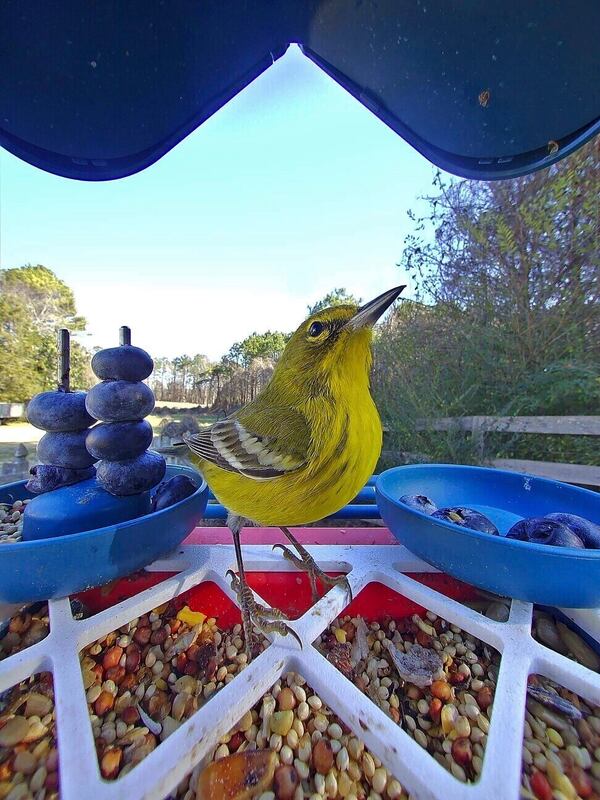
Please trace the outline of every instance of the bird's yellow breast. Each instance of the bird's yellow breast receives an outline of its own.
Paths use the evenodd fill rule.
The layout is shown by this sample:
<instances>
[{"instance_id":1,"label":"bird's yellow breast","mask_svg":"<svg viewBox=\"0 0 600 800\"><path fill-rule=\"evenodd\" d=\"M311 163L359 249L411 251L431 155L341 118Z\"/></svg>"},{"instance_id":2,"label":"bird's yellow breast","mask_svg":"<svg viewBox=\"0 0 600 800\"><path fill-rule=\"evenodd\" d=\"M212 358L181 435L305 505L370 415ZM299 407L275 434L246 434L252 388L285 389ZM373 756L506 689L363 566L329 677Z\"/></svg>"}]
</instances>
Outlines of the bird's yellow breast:
<instances>
[{"instance_id":1,"label":"bird's yellow breast","mask_svg":"<svg viewBox=\"0 0 600 800\"><path fill-rule=\"evenodd\" d=\"M226 471L203 459L195 459L202 473L216 497L229 511L265 526L293 526L317 521L338 511L358 493L374 470L381 451L382 433L380 418L365 381L358 381L354 388L345 381L342 392L334 391L332 399L327 400L320 398L307 400L301 410L311 422L313 446L307 464L293 473L267 480L257 480L232 472Z\"/></svg>"}]
</instances>

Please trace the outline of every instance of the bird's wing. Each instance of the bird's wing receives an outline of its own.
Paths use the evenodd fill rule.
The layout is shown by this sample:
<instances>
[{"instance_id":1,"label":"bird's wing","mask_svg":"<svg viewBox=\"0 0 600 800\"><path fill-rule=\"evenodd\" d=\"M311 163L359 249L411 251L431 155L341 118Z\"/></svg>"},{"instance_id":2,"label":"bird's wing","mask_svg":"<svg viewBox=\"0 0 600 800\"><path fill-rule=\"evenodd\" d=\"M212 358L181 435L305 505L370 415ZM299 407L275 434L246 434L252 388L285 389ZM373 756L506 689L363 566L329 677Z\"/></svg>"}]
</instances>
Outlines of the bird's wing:
<instances>
[{"instance_id":1,"label":"bird's wing","mask_svg":"<svg viewBox=\"0 0 600 800\"><path fill-rule=\"evenodd\" d=\"M193 453L223 469L257 479L269 479L279 477L299 469L307 460L310 443L310 429L304 414L289 408L270 408L252 409L248 407L235 415L195 434L184 435L184 440Z\"/></svg>"}]
</instances>

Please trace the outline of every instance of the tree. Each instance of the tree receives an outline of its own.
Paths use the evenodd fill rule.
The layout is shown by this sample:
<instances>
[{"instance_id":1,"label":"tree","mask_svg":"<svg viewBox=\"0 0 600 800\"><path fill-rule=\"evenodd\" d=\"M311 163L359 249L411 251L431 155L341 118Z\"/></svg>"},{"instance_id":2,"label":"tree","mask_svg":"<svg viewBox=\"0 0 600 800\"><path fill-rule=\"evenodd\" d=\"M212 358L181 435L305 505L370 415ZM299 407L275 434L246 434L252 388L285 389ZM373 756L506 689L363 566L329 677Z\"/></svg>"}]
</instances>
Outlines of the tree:
<instances>
[{"instance_id":1,"label":"tree","mask_svg":"<svg viewBox=\"0 0 600 800\"><path fill-rule=\"evenodd\" d=\"M41 345L40 336L31 322L25 304L18 298L10 297L3 293L0 296L0 401L19 401L26 400L38 391L44 380L44 376L40 374L40 365L35 359Z\"/></svg>"},{"instance_id":2,"label":"tree","mask_svg":"<svg viewBox=\"0 0 600 800\"><path fill-rule=\"evenodd\" d=\"M0 291L14 298L18 298L23 301L34 327L42 334L53 333L58 327L66 327L73 331L84 331L86 324L85 319L77 314L73 291L49 269L41 265L29 265L0 271Z\"/></svg>"},{"instance_id":3,"label":"tree","mask_svg":"<svg viewBox=\"0 0 600 800\"><path fill-rule=\"evenodd\" d=\"M157 400L162 400L166 399L166 388L168 384L170 368L170 360L165 357L159 357L154 359L154 367L153 372L150 378L150 383Z\"/></svg>"},{"instance_id":4,"label":"tree","mask_svg":"<svg viewBox=\"0 0 600 800\"><path fill-rule=\"evenodd\" d=\"M244 339L243 341L234 343L226 356L227 360L243 366L249 366L255 358L259 358L276 360L284 349L290 335L279 331L267 331L262 334L254 332Z\"/></svg>"},{"instance_id":5,"label":"tree","mask_svg":"<svg viewBox=\"0 0 600 800\"><path fill-rule=\"evenodd\" d=\"M171 359L164 357L155 358L153 372L149 382L158 400L191 402L204 406L212 405L216 394L214 386L213 366L205 355L201 354L190 356L184 354Z\"/></svg>"},{"instance_id":6,"label":"tree","mask_svg":"<svg viewBox=\"0 0 600 800\"><path fill-rule=\"evenodd\" d=\"M353 296L344 288L335 288L329 292L322 298L312 305L308 305L308 315L310 316L324 309L332 306L347 305L349 304L357 306L361 304L361 299Z\"/></svg>"},{"instance_id":7,"label":"tree","mask_svg":"<svg viewBox=\"0 0 600 800\"><path fill-rule=\"evenodd\" d=\"M446 184L439 175L435 181L440 194L430 199L431 210L428 216L417 220L417 233L407 240L401 265L418 280L423 298L456 306L463 318L484 327L491 319L512 342L513 367L527 372L547 361L549 352L556 358L586 358L586 353L600 355L600 245L600 147L594 141L569 158L545 170L521 178L488 184L463 181ZM434 228L434 238L427 242L421 232L426 228Z\"/></svg>"},{"instance_id":8,"label":"tree","mask_svg":"<svg viewBox=\"0 0 600 800\"><path fill-rule=\"evenodd\" d=\"M508 181L485 184L466 181L445 182L438 176L436 183L439 193L430 199L430 214L416 221L418 231L407 240L401 265L416 279L422 299L444 308L444 317L452 322L449 334L455 358L446 366L446 378L451 377L454 385L460 379L479 388L473 395L469 409L473 414L515 409L532 399L526 389L550 368L569 371L575 364L598 364L600 353L600 150L595 142L570 157L541 172ZM438 364L450 343L447 336L428 345L439 350ZM423 233L431 227L434 235L428 240ZM547 407L547 398L540 397L542 410Z\"/></svg>"},{"instance_id":9,"label":"tree","mask_svg":"<svg viewBox=\"0 0 600 800\"><path fill-rule=\"evenodd\" d=\"M84 331L85 319L77 314L73 291L50 270L40 265L27 265L19 268L0 270L0 399L13 401L29 399L34 393L55 387L57 354L56 331L59 327L66 327L73 331ZM71 351L71 383L74 388L87 388L92 378L89 363L89 352L79 343L73 340Z\"/></svg>"},{"instance_id":10,"label":"tree","mask_svg":"<svg viewBox=\"0 0 600 800\"><path fill-rule=\"evenodd\" d=\"M403 301L382 327L376 341L374 384L376 397L399 446L455 460L470 460L463 450L450 451L449 436L416 431L415 419L430 416L529 414L594 414L600 402L600 147L594 141L570 157L540 172L508 181L482 183L434 178L436 192L428 198L429 210L422 218L411 215L416 229L407 239L400 264L410 275L416 286L417 302ZM574 437L543 437L543 442L530 436L511 442L511 453L503 439L491 436L488 441L504 456L590 463L592 444L574 441Z\"/></svg>"},{"instance_id":11,"label":"tree","mask_svg":"<svg viewBox=\"0 0 600 800\"><path fill-rule=\"evenodd\" d=\"M190 396L193 401L201 405L208 405L208 393L210 382L210 369L211 365L209 360L204 354L197 354L191 359L190 372L190 380L191 384L190 391Z\"/></svg>"}]
</instances>

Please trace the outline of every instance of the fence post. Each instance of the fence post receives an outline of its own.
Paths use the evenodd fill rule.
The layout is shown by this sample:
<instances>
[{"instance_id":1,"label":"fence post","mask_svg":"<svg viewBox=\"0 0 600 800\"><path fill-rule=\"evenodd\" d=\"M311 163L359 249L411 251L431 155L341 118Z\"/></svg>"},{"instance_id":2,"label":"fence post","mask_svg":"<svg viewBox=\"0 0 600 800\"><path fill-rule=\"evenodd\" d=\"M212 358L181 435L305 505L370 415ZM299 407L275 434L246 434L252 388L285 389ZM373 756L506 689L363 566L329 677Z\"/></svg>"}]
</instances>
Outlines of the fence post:
<instances>
[{"instance_id":1,"label":"fence post","mask_svg":"<svg viewBox=\"0 0 600 800\"><path fill-rule=\"evenodd\" d=\"M478 417L472 417L471 434L472 441L477 453L479 460L483 461L485 450L485 434L484 427L480 418Z\"/></svg>"},{"instance_id":2,"label":"fence post","mask_svg":"<svg viewBox=\"0 0 600 800\"><path fill-rule=\"evenodd\" d=\"M0 483L8 483L28 477L29 462L28 458L29 452L24 444L19 443L14 451L13 461L6 461L1 466L0 472L1 478Z\"/></svg>"}]
</instances>

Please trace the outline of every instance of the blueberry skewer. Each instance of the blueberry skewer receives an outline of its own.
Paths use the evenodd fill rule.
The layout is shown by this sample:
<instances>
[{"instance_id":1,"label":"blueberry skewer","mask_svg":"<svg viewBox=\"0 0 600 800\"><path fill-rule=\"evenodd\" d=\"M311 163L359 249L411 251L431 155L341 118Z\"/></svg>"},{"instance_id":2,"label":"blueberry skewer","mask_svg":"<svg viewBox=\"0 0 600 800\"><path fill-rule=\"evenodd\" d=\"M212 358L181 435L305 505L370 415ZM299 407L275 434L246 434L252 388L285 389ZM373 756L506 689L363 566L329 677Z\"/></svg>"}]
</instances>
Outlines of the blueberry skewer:
<instances>
[{"instance_id":1,"label":"blueberry skewer","mask_svg":"<svg viewBox=\"0 0 600 800\"><path fill-rule=\"evenodd\" d=\"M148 449L154 435L150 424L144 419L154 408L155 400L151 389L143 382L153 371L153 361L147 352L131 344L131 331L124 325L120 330L120 343L118 347L108 348L95 354L92 360L92 369L101 382L91 389L86 400L86 408L92 416L101 421L86 440L87 451L95 458L100 459L97 468L97 477L101 486L112 495L121 496L139 494L148 490L160 482L164 475L166 467L164 457Z\"/></svg>"},{"instance_id":2,"label":"blueberry skewer","mask_svg":"<svg viewBox=\"0 0 600 800\"><path fill-rule=\"evenodd\" d=\"M40 463L31 469L32 476L27 485L30 491L40 494L90 478L96 473L93 464L97 459L85 448L90 426L96 421L86 410L86 392L72 392L70 388L70 335L68 329L59 329L57 337L58 350L57 369L57 390L39 393L30 402L27 408L27 416L30 423L46 432L37 445L37 453Z\"/></svg>"}]
</instances>

